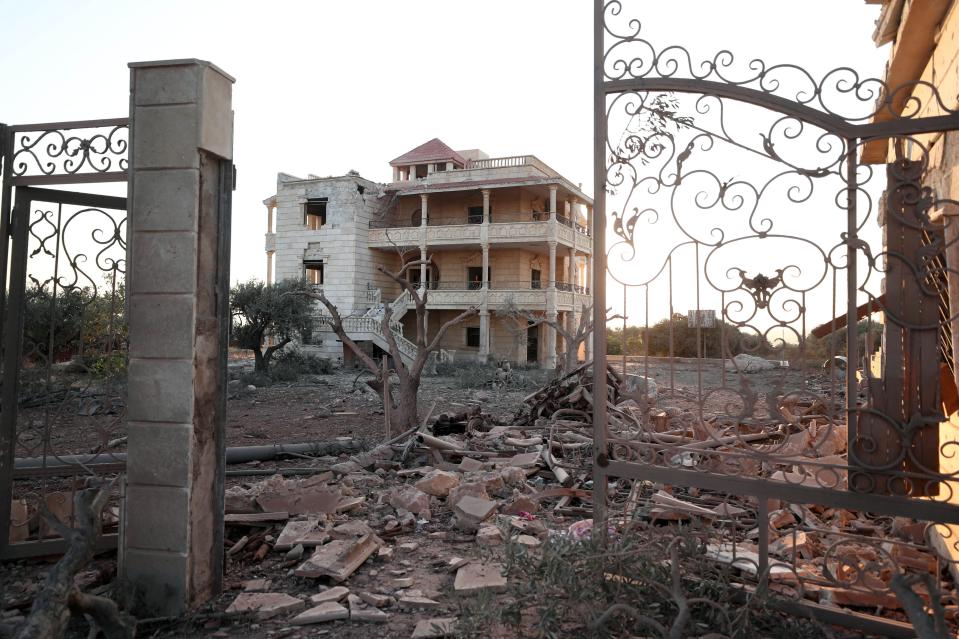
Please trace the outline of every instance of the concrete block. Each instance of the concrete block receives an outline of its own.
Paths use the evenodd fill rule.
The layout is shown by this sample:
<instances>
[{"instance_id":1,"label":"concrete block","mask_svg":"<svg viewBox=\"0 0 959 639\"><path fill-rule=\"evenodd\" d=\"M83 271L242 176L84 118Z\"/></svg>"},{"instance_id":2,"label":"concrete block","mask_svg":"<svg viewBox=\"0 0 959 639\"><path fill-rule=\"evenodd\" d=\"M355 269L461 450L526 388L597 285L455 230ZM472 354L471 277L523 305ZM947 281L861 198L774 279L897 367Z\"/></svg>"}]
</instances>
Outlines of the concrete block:
<instances>
[{"instance_id":1,"label":"concrete block","mask_svg":"<svg viewBox=\"0 0 959 639\"><path fill-rule=\"evenodd\" d=\"M193 357L195 325L195 297L191 294L159 294L153 295L131 294L129 329L131 337L130 343L130 356L136 358L176 358L189 359Z\"/></svg>"},{"instance_id":2,"label":"concrete block","mask_svg":"<svg viewBox=\"0 0 959 639\"><path fill-rule=\"evenodd\" d=\"M188 487L190 460L190 448L192 441L192 425L186 424L151 422L129 422L128 427L128 443L127 464L128 482L132 485L149 485L173 487Z\"/></svg>"},{"instance_id":3,"label":"concrete block","mask_svg":"<svg viewBox=\"0 0 959 639\"><path fill-rule=\"evenodd\" d=\"M169 169L150 171L136 171L134 178L133 201L133 210L136 231L197 231L199 182L199 171L192 169Z\"/></svg>"},{"instance_id":4,"label":"concrete block","mask_svg":"<svg viewBox=\"0 0 959 639\"><path fill-rule=\"evenodd\" d=\"M159 486L128 485L126 495L127 524L125 530L125 536L128 548L183 553L187 551L189 524L189 494L186 488Z\"/></svg>"},{"instance_id":5,"label":"concrete block","mask_svg":"<svg viewBox=\"0 0 959 639\"><path fill-rule=\"evenodd\" d=\"M199 110L197 105L181 105L177 106L135 106L132 124L133 132L132 166L136 169L167 168L197 168L199 164L198 146L199 140Z\"/></svg>"},{"instance_id":6,"label":"concrete block","mask_svg":"<svg viewBox=\"0 0 959 639\"><path fill-rule=\"evenodd\" d=\"M126 548L123 557L122 573L127 583L132 584L135 592L131 593L133 599L141 604L137 611L144 617L146 612L156 616L178 616L185 610L186 590L187 558L185 554Z\"/></svg>"},{"instance_id":7,"label":"concrete block","mask_svg":"<svg viewBox=\"0 0 959 639\"><path fill-rule=\"evenodd\" d=\"M197 234L188 232L148 233L133 232L131 294L144 293L191 293L196 290Z\"/></svg>"},{"instance_id":8,"label":"concrete block","mask_svg":"<svg viewBox=\"0 0 959 639\"><path fill-rule=\"evenodd\" d=\"M149 67L137 69L134 74L135 81L134 92L136 106L155 105L166 105L197 102L200 85L199 76L201 68L193 65Z\"/></svg>"},{"instance_id":9,"label":"concrete block","mask_svg":"<svg viewBox=\"0 0 959 639\"><path fill-rule=\"evenodd\" d=\"M128 373L128 403L127 416L130 421L193 423L193 388L194 369L192 360L165 360L130 358Z\"/></svg>"},{"instance_id":10,"label":"concrete block","mask_svg":"<svg viewBox=\"0 0 959 639\"><path fill-rule=\"evenodd\" d=\"M233 132L232 87L233 81L212 67L206 67L202 72L202 101L203 107L200 126L200 134L199 147L226 159L233 159Z\"/></svg>"}]
</instances>

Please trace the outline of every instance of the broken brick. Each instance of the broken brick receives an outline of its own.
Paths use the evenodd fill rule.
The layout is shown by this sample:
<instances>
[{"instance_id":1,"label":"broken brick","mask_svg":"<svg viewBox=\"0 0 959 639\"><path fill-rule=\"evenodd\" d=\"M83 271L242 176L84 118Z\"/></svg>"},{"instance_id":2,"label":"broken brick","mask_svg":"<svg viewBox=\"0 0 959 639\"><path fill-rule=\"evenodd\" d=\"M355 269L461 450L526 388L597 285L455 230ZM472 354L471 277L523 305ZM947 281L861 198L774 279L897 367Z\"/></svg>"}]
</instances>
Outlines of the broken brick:
<instances>
[{"instance_id":1,"label":"broken brick","mask_svg":"<svg viewBox=\"0 0 959 639\"><path fill-rule=\"evenodd\" d=\"M469 531L473 531L477 530L480 524L491 516L496 509L496 503L488 500L467 495L461 498L455 505L454 510L456 517L456 524L458 528Z\"/></svg>"},{"instance_id":2,"label":"broken brick","mask_svg":"<svg viewBox=\"0 0 959 639\"><path fill-rule=\"evenodd\" d=\"M326 602L309 609L301 613L288 622L294 625L306 625L350 618L348 609L337 602Z\"/></svg>"},{"instance_id":3,"label":"broken brick","mask_svg":"<svg viewBox=\"0 0 959 639\"><path fill-rule=\"evenodd\" d=\"M506 590L507 578L501 574L502 566L496 563L483 564L472 562L462 567L457 571L454 581L454 591L461 594L474 594L482 591L501 592Z\"/></svg>"},{"instance_id":4,"label":"broken brick","mask_svg":"<svg viewBox=\"0 0 959 639\"><path fill-rule=\"evenodd\" d=\"M318 547L313 555L293 571L296 576L307 577L315 577L328 576L337 581L342 581L347 578L375 552L378 546L373 535L367 535L357 540L334 540L323 546Z\"/></svg>"},{"instance_id":5,"label":"broken brick","mask_svg":"<svg viewBox=\"0 0 959 639\"><path fill-rule=\"evenodd\" d=\"M238 595L227 609L226 614L233 614L254 613L256 618L260 620L269 619L281 614L298 611L305 607L305 603L301 600L284 593L259 593L245 592Z\"/></svg>"},{"instance_id":6,"label":"broken brick","mask_svg":"<svg viewBox=\"0 0 959 639\"><path fill-rule=\"evenodd\" d=\"M439 497L447 497L450 491L460 483L460 479L457 474L439 470L434 470L414 484L416 488L427 494Z\"/></svg>"}]
</instances>

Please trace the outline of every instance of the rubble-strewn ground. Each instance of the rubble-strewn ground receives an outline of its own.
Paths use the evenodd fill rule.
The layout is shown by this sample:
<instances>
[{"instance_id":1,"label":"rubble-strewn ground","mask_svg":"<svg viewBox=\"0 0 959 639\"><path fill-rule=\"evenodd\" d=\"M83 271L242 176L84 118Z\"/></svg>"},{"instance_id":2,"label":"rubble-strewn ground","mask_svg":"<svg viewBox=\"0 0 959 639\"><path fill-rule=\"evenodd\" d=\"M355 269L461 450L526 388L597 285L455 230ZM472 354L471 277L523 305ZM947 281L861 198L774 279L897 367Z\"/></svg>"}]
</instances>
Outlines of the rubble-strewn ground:
<instances>
[{"instance_id":1,"label":"rubble-strewn ground","mask_svg":"<svg viewBox=\"0 0 959 639\"><path fill-rule=\"evenodd\" d=\"M547 375L538 371L515 371L512 383L494 388L481 382L491 374L424 377L420 411L449 416L420 434L387 447L381 403L353 372L343 371L250 389L234 365L228 410L228 446L308 442L360 441L366 453L253 462L228 467L224 591L218 598L184 619L145 621L138 636L179 637L426 637L429 619L458 619L465 627L475 623L480 637L533 636L537 617L529 611L544 598L571 601L553 622L583 637L583 623L601 616L604 597L577 597L579 574L568 565L548 567L515 561L589 535L592 515L588 425L575 422L592 400L579 378L541 389ZM833 552L833 536L870 538L839 556L848 566L847 579L868 562L870 541L895 540L895 554L922 568L930 561L914 522L871 519L850 511L782 504L770 514L771 558L778 571L772 591L795 596L791 571L822 601L846 601L863 612L906 620L882 582L874 599L855 589L835 588L819 575L822 552ZM681 490L647 482L616 482L610 493L623 525L612 533L647 543L665 529L700 533L703 546L691 555L748 584L757 533L757 500L705 490ZM826 453L805 434L818 428L802 415L824 408L807 397L784 401L781 395L806 384L813 396L831 394L836 383L820 371L771 369L749 374L748 385L761 419L771 402L796 413L795 432L727 419L737 408L718 395L703 402L705 421L718 434L748 435L787 461L750 465L751 473L806 472L804 465ZM629 372L649 376L660 394L649 415L662 413L665 435L706 444L695 432L701 396L697 389L720 386L724 374L717 362L653 362L650 366L630 361ZM0 565L4 618L9 624L25 611L48 563L26 561ZM109 593L115 570L113 558L106 555L82 575L88 590ZM620 573L605 576L608 589L635 587L631 596L646 592L632 566L619 562ZM643 566L644 579L670 581L659 560L671 545L662 545ZM647 412L642 392L613 399L624 417ZM542 452L547 428L559 428L555 433L567 463L561 466ZM558 583L545 584L543 593L514 588L526 577L516 566ZM515 418L525 399L533 412L564 407L563 419ZM518 609L517 626L489 625L494 613ZM818 629L798 625L787 636L820 636ZM499 568L512 565L507 591ZM775 619L760 616L749 623L776 624ZM728 558L729 540L735 540L738 549ZM702 453L700 463L707 463L715 453ZM629 591L612 597L628 601ZM652 614L674 616L668 608ZM604 590L593 583L590 595ZM469 584L482 586L464 595ZM77 622L76 637L85 631Z\"/></svg>"}]
</instances>

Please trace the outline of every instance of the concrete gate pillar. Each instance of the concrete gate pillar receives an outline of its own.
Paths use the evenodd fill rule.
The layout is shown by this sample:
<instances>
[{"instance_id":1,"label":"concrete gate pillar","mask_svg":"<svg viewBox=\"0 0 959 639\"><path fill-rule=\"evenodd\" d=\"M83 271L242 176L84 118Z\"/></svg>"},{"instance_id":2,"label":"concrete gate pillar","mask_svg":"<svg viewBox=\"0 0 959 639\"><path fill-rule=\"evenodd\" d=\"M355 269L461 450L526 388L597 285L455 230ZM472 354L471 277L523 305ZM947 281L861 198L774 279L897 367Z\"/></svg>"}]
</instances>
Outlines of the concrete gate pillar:
<instances>
[{"instance_id":1,"label":"concrete gate pillar","mask_svg":"<svg viewBox=\"0 0 959 639\"><path fill-rule=\"evenodd\" d=\"M176 615L201 603L220 590L222 576L225 383L228 323L230 196L232 189L232 78L208 62L191 60L131 63L131 145L129 174L128 251L127 297L129 306L128 443L127 485L121 547L121 569L137 607L159 615Z\"/></svg>"}]
</instances>

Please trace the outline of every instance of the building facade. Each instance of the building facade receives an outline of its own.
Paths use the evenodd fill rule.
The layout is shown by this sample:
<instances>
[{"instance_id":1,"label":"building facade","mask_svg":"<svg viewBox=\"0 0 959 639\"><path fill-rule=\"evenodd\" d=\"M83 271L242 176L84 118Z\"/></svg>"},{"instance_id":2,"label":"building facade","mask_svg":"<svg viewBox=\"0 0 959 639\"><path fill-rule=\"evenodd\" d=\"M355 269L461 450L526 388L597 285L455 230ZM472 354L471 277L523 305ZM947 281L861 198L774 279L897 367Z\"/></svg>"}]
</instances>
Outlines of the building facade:
<instances>
[{"instance_id":1,"label":"building facade","mask_svg":"<svg viewBox=\"0 0 959 639\"><path fill-rule=\"evenodd\" d=\"M394 333L415 334L415 314L407 294L378 268L397 273L405 262L431 259L431 265L415 268L408 277L427 291L428 329L431 336L447 321L473 306L479 314L448 332L440 346L452 361L499 360L552 367L568 345L548 322L531 326L528 317L543 318L571 329L577 325L584 307L590 308L592 200L577 187L533 155L490 158L480 150L455 151L436 138L390 161L393 181L385 185L370 181L353 172L343 176L299 178L279 173L276 194L264 200L269 215L266 242L267 282L303 277L323 290L345 319L344 325L351 338L370 348L386 349L380 326L385 305L392 306ZM343 347L322 320L323 309L318 305L317 330L308 344L326 357L344 359ZM398 340L405 357L416 353L412 342Z\"/></svg>"}]
</instances>

